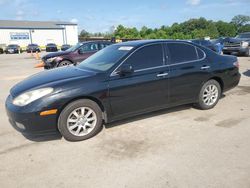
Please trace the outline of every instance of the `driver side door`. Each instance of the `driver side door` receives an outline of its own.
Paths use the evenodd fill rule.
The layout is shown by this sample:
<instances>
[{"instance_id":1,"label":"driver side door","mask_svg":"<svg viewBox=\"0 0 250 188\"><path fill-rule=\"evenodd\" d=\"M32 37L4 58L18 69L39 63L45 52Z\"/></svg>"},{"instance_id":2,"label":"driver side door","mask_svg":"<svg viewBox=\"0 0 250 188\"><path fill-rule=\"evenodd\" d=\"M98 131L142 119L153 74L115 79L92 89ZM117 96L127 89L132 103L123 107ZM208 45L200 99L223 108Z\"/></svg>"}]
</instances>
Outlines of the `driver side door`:
<instances>
[{"instance_id":1,"label":"driver side door","mask_svg":"<svg viewBox=\"0 0 250 188\"><path fill-rule=\"evenodd\" d=\"M124 66L133 68L133 73L125 75L116 74L110 77L109 84L109 100L111 106L112 112L114 119L119 119L125 117L160 108L161 106L165 106L168 102L168 76L169 67L165 65L165 58L162 44L153 44L141 48L136 51L126 59L120 67ZM119 73L119 68L117 70Z\"/></svg>"}]
</instances>

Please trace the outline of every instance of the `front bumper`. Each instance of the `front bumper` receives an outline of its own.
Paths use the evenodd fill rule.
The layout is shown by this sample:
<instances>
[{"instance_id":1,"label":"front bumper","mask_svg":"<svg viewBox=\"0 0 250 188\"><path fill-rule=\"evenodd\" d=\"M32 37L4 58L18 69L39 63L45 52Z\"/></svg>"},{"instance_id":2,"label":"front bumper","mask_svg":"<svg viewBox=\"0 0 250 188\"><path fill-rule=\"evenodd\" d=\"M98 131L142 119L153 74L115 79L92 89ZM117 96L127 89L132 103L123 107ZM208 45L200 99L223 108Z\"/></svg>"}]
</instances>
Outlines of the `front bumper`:
<instances>
[{"instance_id":1,"label":"front bumper","mask_svg":"<svg viewBox=\"0 0 250 188\"><path fill-rule=\"evenodd\" d=\"M246 53L248 49L249 48L237 47L224 47L223 50L224 53Z\"/></svg>"},{"instance_id":2,"label":"front bumper","mask_svg":"<svg viewBox=\"0 0 250 188\"><path fill-rule=\"evenodd\" d=\"M41 109L35 109L32 105L24 106L26 107L21 107L13 105L11 96L7 96L9 97L6 100L5 107L6 105L6 111L9 118L9 121L11 124L15 129L23 134L30 135L41 135L54 133L58 132L57 125L57 115L41 116L40 117L40 112L43 111L43 107L38 107Z\"/></svg>"}]
</instances>

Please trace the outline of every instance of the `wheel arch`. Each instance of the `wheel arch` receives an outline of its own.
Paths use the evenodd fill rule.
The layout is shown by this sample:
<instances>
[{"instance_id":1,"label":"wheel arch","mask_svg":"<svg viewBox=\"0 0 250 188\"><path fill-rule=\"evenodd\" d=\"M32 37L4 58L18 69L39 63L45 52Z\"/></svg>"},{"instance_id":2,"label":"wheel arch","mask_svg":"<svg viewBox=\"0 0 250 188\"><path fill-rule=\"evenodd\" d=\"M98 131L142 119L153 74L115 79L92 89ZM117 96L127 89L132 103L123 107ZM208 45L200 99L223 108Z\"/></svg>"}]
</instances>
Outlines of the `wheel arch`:
<instances>
[{"instance_id":1,"label":"wheel arch","mask_svg":"<svg viewBox=\"0 0 250 188\"><path fill-rule=\"evenodd\" d=\"M206 81L213 80L217 81L220 85L221 89L221 92L223 92L224 88L224 83L222 79L223 78L217 77L219 76L215 76L213 77L212 77Z\"/></svg>"},{"instance_id":2,"label":"wheel arch","mask_svg":"<svg viewBox=\"0 0 250 188\"><path fill-rule=\"evenodd\" d=\"M74 63L74 62L68 58L63 58L61 61L57 62L56 66L58 67L61 62L64 61L68 61L72 63L73 65Z\"/></svg>"},{"instance_id":3,"label":"wheel arch","mask_svg":"<svg viewBox=\"0 0 250 188\"><path fill-rule=\"evenodd\" d=\"M59 110L58 116L57 119L58 122L58 119L61 113L66 106L75 101L83 99L87 99L92 101L96 103L100 108L102 112L102 117L105 123L107 122L107 115L106 110L103 104L100 100L95 97L91 96L78 96L80 97L76 97L68 101L64 104L63 105Z\"/></svg>"}]
</instances>

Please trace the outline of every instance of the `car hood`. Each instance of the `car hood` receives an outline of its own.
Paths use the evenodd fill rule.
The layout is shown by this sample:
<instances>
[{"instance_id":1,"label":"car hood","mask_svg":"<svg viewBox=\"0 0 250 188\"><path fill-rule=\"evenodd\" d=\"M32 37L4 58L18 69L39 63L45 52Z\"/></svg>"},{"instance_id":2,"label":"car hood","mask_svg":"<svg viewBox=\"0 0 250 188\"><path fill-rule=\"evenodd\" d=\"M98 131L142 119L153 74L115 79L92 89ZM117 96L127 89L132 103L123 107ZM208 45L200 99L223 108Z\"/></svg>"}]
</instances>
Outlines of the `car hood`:
<instances>
[{"instance_id":1,"label":"car hood","mask_svg":"<svg viewBox=\"0 0 250 188\"><path fill-rule=\"evenodd\" d=\"M71 52L67 51L62 51L64 52L58 52L50 53L42 57L42 59L46 59L54 57L56 57L69 54Z\"/></svg>"},{"instance_id":2,"label":"car hood","mask_svg":"<svg viewBox=\"0 0 250 188\"><path fill-rule=\"evenodd\" d=\"M74 66L67 66L69 67L64 67L50 70L39 73L27 78L14 86L11 90L10 92L13 97L15 97L26 91L45 87L50 87L57 83L58 82L62 83L60 82L67 80L74 80L76 79L90 77L95 75L98 73L87 70L85 70L81 69Z\"/></svg>"}]
</instances>

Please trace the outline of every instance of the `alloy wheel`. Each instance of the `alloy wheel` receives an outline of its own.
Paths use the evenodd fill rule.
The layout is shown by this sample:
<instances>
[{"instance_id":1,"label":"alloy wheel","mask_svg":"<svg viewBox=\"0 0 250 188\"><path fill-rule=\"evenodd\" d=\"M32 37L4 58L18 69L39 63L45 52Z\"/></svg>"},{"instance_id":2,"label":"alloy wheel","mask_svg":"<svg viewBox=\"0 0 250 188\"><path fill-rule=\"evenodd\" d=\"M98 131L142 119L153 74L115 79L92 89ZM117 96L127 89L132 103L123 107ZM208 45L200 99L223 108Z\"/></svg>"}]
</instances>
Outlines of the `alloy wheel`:
<instances>
[{"instance_id":1,"label":"alloy wheel","mask_svg":"<svg viewBox=\"0 0 250 188\"><path fill-rule=\"evenodd\" d=\"M97 116L96 114L91 108L87 107L81 107L76 109L71 112L67 119L67 125L68 131L72 134L76 136L83 136L87 135L94 130L95 127L97 122Z\"/></svg>"},{"instance_id":2,"label":"alloy wheel","mask_svg":"<svg viewBox=\"0 0 250 188\"><path fill-rule=\"evenodd\" d=\"M204 89L203 96L203 100L204 104L208 105L206 106L211 106L215 104L218 98L219 94L219 93L218 89L216 85L211 85L213 84L209 85Z\"/></svg>"}]
</instances>

